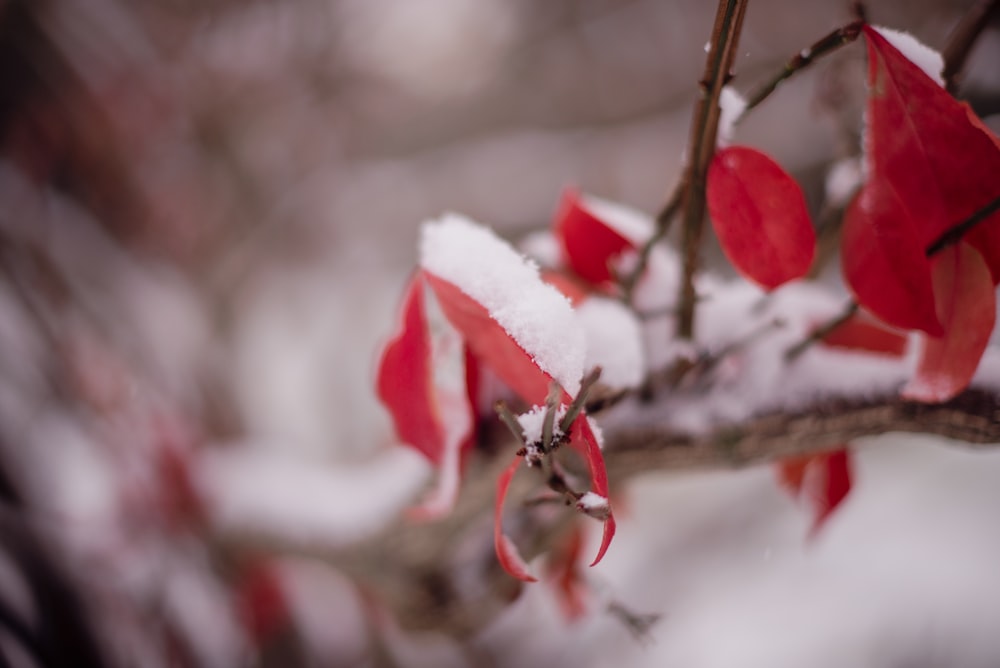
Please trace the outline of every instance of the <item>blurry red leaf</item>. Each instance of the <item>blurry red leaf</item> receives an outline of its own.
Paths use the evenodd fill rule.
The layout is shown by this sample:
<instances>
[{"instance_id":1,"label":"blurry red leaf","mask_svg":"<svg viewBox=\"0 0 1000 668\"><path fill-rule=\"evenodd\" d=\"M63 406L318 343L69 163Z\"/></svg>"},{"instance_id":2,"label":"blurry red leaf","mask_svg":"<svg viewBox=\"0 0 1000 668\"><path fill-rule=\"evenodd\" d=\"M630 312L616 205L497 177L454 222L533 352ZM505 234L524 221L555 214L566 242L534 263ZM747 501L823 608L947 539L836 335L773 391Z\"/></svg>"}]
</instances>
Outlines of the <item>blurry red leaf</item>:
<instances>
[{"instance_id":1,"label":"blurry red leaf","mask_svg":"<svg viewBox=\"0 0 1000 668\"><path fill-rule=\"evenodd\" d=\"M709 214L723 250L730 261L740 273L769 290L807 273L815 254L816 240L801 188L776 162L762 152L743 146L730 146L715 153L707 174L707 202Z\"/></svg>"},{"instance_id":2,"label":"blurry red leaf","mask_svg":"<svg viewBox=\"0 0 1000 668\"><path fill-rule=\"evenodd\" d=\"M831 331L821 339L822 345L829 347L842 348L897 357L902 357L906 351L908 340L905 335L888 328L873 318L862 312L857 312L847 320Z\"/></svg>"},{"instance_id":3,"label":"blurry red leaf","mask_svg":"<svg viewBox=\"0 0 1000 668\"><path fill-rule=\"evenodd\" d=\"M588 288L579 280L560 271L542 270L541 275L542 280L556 288L562 294L568 298L574 307L591 295Z\"/></svg>"},{"instance_id":4,"label":"blurry red leaf","mask_svg":"<svg viewBox=\"0 0 1000 668\"><path fill-rule=\"evenodd\" d=\"M849 451L845 448L829 452L786 459L777 464L777 472L780 483L789 490L793 497L804 501L810 506L814 517L811 534L815 535L833 512L847 496L851 488L851 473Z\"/></svg>"},{"instance_id":5,"label":"blurry red leaf","mask_svg":"<svg viewBox=\"0 0 1000 668\"><path fill-rule=\"evenodd\" d=\"M426 323L422 277L418 273L409 284L403 301L401 322L397 334L384 349L377 373L377 392L380 399L390 411L400 440L418 449L432 462L440 464L444 439L444 431L434 394L430 334Z\"/></svg>"},{"instance_id":6,"label":"blurry red leaf","mask_svg":"<svg viewBox=\"0 0 1000 668\"><path fill-rule=\"evenodd\" d=\"M546 562L546 575L556 588L556 598L565 617L571 621L578 619L586 612L586 603L589 589L580 567L583 545L583 524L576 522L566 536L553 548Z\"/></svg>"},{"instance_id":7,"label":"blurry red leaf","mask_svg":"<svg viewBox=\"0 0 1000 668\"><path fill-rule=\"evenodd\" d=\"M264 643L285 627L290 621L288 603L280 578L272 565L266 562L255 561L241 569L236 585L237 606L240 620L251 638L259 645Z\"/></svg>"},{"instance_id":8,"label":"blurry red leaf","mask_svg":"<svg viewBox=\"0 0 1000 668\"><path fill-rule=\"evenodd\" d=\"M945 249L934 257L933 268L934 287L939 316L946 329L943 337L926 337L917 372L904 389L903 397L926 402L941 402L949 400L967 387L988 344L995 322L995 295L990 273L980 253L968 244L961 242Z\"/></svg>"},{"instance_id":9,"label":"blurry red leaf","mask_svg":"<svg viewBox=\"0 0 1000 668\"><path fill-rule=\"evenodd\" d=\"M188 453L168 444L162 444L157 447L155 454L155 467L160 486L162 510L169 526L176 529L197 523L204 519L205 512L203 499L193 480Z\"/></svg>"},{"instance_id":10,"label":"blurry red leaf","mask_svg":"<svg viewBox=\"0 0 1000 668\"><path fill-rule=\"evenodd\" d=\"M983 207L1000 195L1000 148L994 136L964 104L958 102L869 25L864 30L869 56L866 150L870 168L869 187L877 189L889 184L913 215L896 218L888 216L874 223L879 227L894 227L889 236L912 235L924 249L948 229ZM967 234L966 240L985 257L995 283L1000 281L1000 216L999 212Z\"/></svg>"},{"instance_id":11,"label":"blurry red leaf","mask_svg":"<svg viewBox=\"0 0 1000 668\"><path fill-rule=\"evenodd\" d=\"M517 458L499 476L497 482L497 495L495 503L495 512L494 535L495 547L499 562L506 572L517 579L528 582L534 582L538 580L528 572L526 564L511 540L503 531L502 522L504 502L513 476L522 463L521 458Z\"/></svg>"},{"instance_id":12,"label":"blurry red leaf","mask_svg":"<svg viewBox=\"0 0 1000 668\"><path fill-rule=\"evenodd\" d=\"M934 295L930 271L930 263L925 254L925 244L913 233L917 225L908 207L887 181L875 185L870 182L853 201L846 212L841 237L841 260L844 277L860 304L887 323L903 329L919 329L932 334L939 334L943 332L934 307Z\"/></svg>"},{"instance_id":13,"label":"blurry red leaf","mask_svg":"<svg viewBox=\"0 0 1000 668\"><path fill-rule=\"evenodd\" d=\"M591 491L605 499L609 499L609 489L605 463L598 438L585 415L581 414L574 422L570 434L570 445L583 456L587 462L591 480ZM590 566L594 566L602 560L615 533L616 523L609 504L608 518L603 522L604 526L602 540L596 556Z\"/></svg>"},{"instance_id":14,"label":"blurry red leaf","mask_svg":"<svg viewBox=\"0 0 1000 668\"><path fill-rule=\"evenodd\" d=\"M488 366L517 394L527 402L540 405L544 403L552 377L540 369L534 360L490 314L486 308L455 285L424 270L422 274L433 289L443 311L450 322L465 338L472 351L479 360Z\"/></svg>"},{"instance_id":15,"label":"blurry red leaf","mask_svg":"<svg viewBox=\"0 0 1000 668\"><path fill-rule=\"evenodd\" d=\"M586 208L581 199L579 192L573 189L568 189L564 191L555 219L554 231L562 246L568 264L575 273L586 281L598 285L613 280L612 262L626 250L635 250L635 245L620 233L605 223Z\"/></svg>"}]
</instances>

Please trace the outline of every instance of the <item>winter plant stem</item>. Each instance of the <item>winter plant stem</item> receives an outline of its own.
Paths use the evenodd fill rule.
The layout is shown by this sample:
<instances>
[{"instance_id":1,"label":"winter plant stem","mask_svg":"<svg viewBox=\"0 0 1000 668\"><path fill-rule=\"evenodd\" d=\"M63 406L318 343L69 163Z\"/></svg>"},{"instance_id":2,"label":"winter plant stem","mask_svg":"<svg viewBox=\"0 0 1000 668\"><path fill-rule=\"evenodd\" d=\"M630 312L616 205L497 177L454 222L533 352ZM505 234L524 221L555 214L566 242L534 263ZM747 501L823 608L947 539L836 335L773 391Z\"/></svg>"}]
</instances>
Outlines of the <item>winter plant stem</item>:
<instances>
[{"instance_id":1,"label":"winter plant stem","mask_svg":"<svg viewBox=\"0 0 1000 668\"><path fill-rule=\"evenodd\" d=\"M796 359L811 346L824 338L852 317L858 311L859 306L858 302L852 299L841 313L828 321L797 344L787 350L785 354L786 361L790 362Z\"/></svg>"},{"instance_id":2,"label":"winter plant stem","mask_svg":"<svg viewBox=\"0 0 1000 668\"><path fill-rule=\"evenodd\" d=\"M834 52L840 48L855 41L859 35L863 24L863 20L856 20L848 24L836 29L797 54L785 64L784 68L771 79L759 87L748 97L746 106L738 118L737 123L743 119L747 113L759 105L784 81L800 70L804 69L820 58Z\"/></svg>"},{"instance_id":3,"label":"winter plant stem","mask_svg":"<svg viewBox=\"0 0 1000 668\"><path fill-rule=\"evenodd\" d=\"M625 303L631 306L635 288L639 279L645 271L652 248L666 235L680 207L686 187L685 181L682 179L675 187L668 200L656 218L656 227L653 233L640 250L636 265L630 273L624 277L621 283Z\"/></svg>"},{"instance_id":4,"label":"winter plant stem","mask_svg":"<svg viewBox=\"0 0 1000 668\"><path fill-rule=\"evenodd\" d=\"M683 180L685 186L682 198L683 216L682 242L683 274L680 290L677 334L682 338L692 339L694 334L694 312L696 301L694 278L698 269L700 248L706 207L706 173L715 150L720 113L719 99L724 85L730 80L748 0L720 0L718 7L704 74L700 84L700 97L695 105L688 149L688 162Z\"/></svg>"},{"instance_id":5,"label":"winter plant stem","mask_svg":"<svg viewBox=\"0 0 1000 668\"><path fill-rule=\"evenodd\" d=\"M942 53L944 64L942 76L946 83L947 90L954 95L959 85L959 76L976 41L989 22L990 17L1000 11L1000 0L981 0L972 6L952 32Z\"/></svg>"}]
</instances>

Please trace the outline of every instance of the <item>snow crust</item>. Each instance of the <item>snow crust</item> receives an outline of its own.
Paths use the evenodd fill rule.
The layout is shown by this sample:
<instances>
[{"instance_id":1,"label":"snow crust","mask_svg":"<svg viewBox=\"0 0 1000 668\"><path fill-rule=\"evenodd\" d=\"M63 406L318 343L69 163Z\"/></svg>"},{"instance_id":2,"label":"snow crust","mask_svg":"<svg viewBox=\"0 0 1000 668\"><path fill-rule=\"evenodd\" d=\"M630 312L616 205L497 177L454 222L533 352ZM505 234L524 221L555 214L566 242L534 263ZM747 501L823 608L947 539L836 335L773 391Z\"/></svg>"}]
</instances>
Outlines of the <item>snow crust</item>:
<instances>
[{"instance_id":1,"label":"snow crust","mask_svg":"<svg viewBox=\"0 0 1000 668\"><path fill-rule=\"evenodd\" d=\"M577 316L586 334L586 368L602 367L600 382L612 388L617 389L637 386L642 380L645 368L645 357L640 326L636 316L618 300L592 297L579 304L577 308Z\"/></svg>"},{"instance_id":2,"label":"snow crust","mask_svg":"<svg viewBox=\"0 0 1000 668\"><path fill-rule=\"evenodd\" d=\"M458 214L447 214L423 225L420 246L421 266L431 273L452 283L487 309L492 317L532 358L539 367L554 378L571 395L578 393L584 368L585 346L584 333L578 329L569 300L556 289L541 280L537 265L523 256L489 230Z\"/></svg>"},{"instance_id":3,"label":"snow crust","mask_svg":"<svg viewBox=\"0 0 1000 668\"><path fill-rule=\"evenodd\" d=\"M518 421L524 432L524 437L525 443L529 445L541 442L542 438L543 426L546 410L545 406L535 406L527 412L517 416ZM558 437L562 435L559 425L560 420L565 414L567 406L563 405L558 408L556 415L553 431L553 436Z\"/></svg>"},{"instance_id":4,"label":"snow crust","mask_svg":"<svg viewBox=\"0 0 1000 668\"><path fill-rule=\"evenodd\" d=\"M944 64L943 58L940 53L924 44L911 34L885 27L878 26L874 29L908 59L919 67L931 78L940 85L944 87L944 81L942 75Z\"/></svg>"},{"instance_id":5,"label":"snow crust","mask_svg":"<svg viewBox=\"0 0 1000 668\"><path fill-rule=\"evenodd\" d=\"M745 111L747 104L746 100L743 96L730 86L724 86L721 92L719 100L720 108L720 115L717 134L717 147L722 148L729 146L732 142L735 131L736 123Z\"/></svg>"}]
</instances>

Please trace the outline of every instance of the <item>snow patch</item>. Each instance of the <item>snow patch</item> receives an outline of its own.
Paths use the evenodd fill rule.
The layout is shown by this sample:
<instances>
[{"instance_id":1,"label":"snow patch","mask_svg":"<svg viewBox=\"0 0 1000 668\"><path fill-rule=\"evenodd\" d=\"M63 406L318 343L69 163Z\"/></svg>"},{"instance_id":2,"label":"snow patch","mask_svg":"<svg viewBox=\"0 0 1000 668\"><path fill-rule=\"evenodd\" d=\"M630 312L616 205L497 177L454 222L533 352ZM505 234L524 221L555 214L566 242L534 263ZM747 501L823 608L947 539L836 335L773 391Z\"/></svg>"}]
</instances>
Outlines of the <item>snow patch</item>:
<instances>
[{"instance_id":1,"label":"snow patch","mask_svg":"<svg viewBox=\"0 0 1000 668\"><path fill-rule=\"evenodd\" d=\"M719 100L720 108L720 115L717 136L717 147L722 148L729 146L732 142L736 124L746 109L747 102L736 90L729 86L724 86L721 92Z\"/></svg>"},{"instance_id":2,"label":"snow patch","mask_svg":"<svg viewBox=\"0 0 1000 668\"><path fill-rule=\"evenodd\" d=\"M908 59L916 65L938 84L944 86L942 74L944 67L944 62L940 53L924 44L912 35L908 33L884 27L874 26L875 30Z\"/></svg>"},{"instance_id":3,"label":"snow patch","mask_svg":"<svg viewBox=\"0 0 1000 668\"><path fill-rule=\"evenodd\" d=\"M612 388L617 389L637 386L642 380L645 368L645 358L639 322L631 311L617 300L593 297L582 302L577 308L577 314L586 336L586 368L602 367L600 382Z\"/></svg>"},{"instance_id":4,"label":"snow patch","mask_svg":"<svg viewBox=\"0 0 1000 668\"><path fill-rule=\"evenodd\" d=\"M421 240L421 266L427 271L453 284L488 310L491 316L535 362L540 368L554 378L572 396L578 392L584 367L585 349L584 335L577 325L570 301L556 289L541 280L537 265L520 254L511 246L486 228L459 214L447 214L423 225Z\"/></svg>"}]
</instances>

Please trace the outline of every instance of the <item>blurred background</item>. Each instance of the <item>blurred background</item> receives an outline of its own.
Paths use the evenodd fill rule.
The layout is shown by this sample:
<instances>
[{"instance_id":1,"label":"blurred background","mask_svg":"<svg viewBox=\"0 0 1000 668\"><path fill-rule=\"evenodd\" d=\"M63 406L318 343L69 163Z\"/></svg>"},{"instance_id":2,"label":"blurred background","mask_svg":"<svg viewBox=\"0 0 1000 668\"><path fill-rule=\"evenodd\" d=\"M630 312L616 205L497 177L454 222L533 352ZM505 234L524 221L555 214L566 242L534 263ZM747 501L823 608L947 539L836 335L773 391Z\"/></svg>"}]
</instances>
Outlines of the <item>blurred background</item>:
<instances>
[{"instance_id":1,"label":"blurred background","mask_svg":"<svg viewBox=\"0 0 1000 668\"><path fill-rule=\"evenodd\" d=\"M303 554L302 545L341 550L370 534L410 502L429 476L425 463L398 444L371 387L378 346L392 330L400 289L415 261L419 222L454 209L514 236L546 225L566 185L655 213L680 173L691 110L715 7L696 0L146 0L0 0L0 651L10 664L178 666L297 665L606 665L614 656L625 665L997 665L1000 647L985 621L1000 619L1000 533L973 518L1000 510L1000 459L906 441L861 456L859 489L818 549L802 547L805 522L774 488L768 471L643 479L608 565L604 589L664 618L652 645L637 642L607 614L566 625L546 589L532 589L482 635L458 643L443 635L407 634L383 618L335 567ZM790 81L741 125L736 139L762 147L798 176L816 205L830 164L856 153L863 98L863 50L856 44ZM816 39L853 18L848 3L754 0L747 13L734 86L745 93ZM940 48L970 2L886 1L868 3L869 18ZM984 116L1000 112L1000 31L994 21L974 50L960 91ZM937 599L951 621L913 614L895 626L883 626L900 610L932 609ZM233 535L265 536L265 544L237 549ZM885 525L902 531L890 548L880 540ZM912 576L877 588L904 563ZM889 481L877 489L864 486L873 470ZM913 468L902 467L891 453L906 450ZM879 563L876 575L856 565Z\"/></svg>"}]
</instances>

